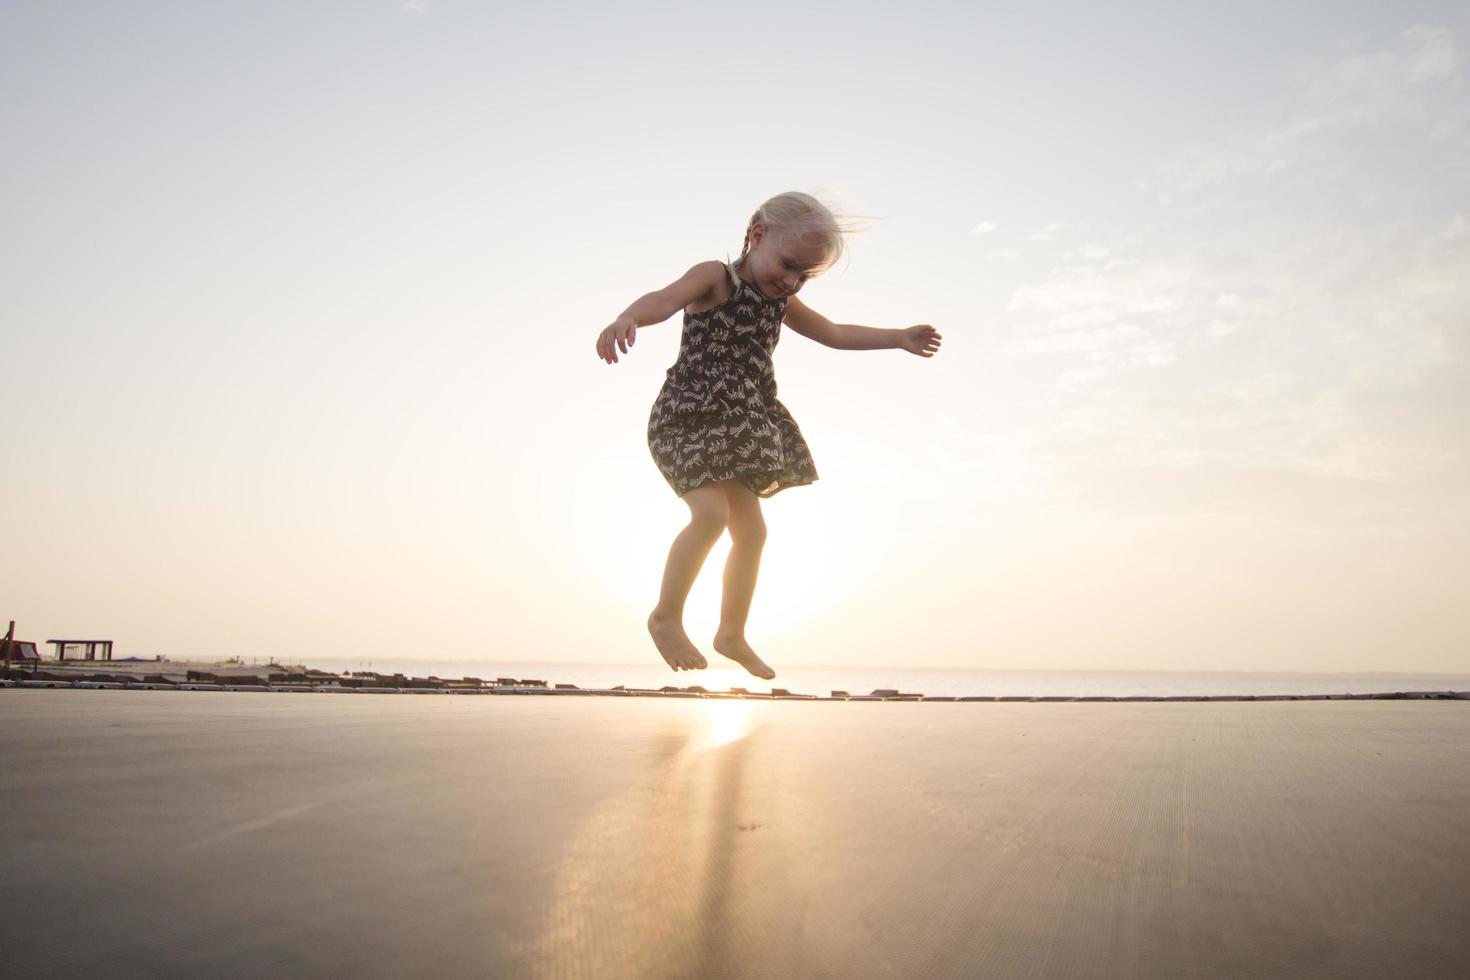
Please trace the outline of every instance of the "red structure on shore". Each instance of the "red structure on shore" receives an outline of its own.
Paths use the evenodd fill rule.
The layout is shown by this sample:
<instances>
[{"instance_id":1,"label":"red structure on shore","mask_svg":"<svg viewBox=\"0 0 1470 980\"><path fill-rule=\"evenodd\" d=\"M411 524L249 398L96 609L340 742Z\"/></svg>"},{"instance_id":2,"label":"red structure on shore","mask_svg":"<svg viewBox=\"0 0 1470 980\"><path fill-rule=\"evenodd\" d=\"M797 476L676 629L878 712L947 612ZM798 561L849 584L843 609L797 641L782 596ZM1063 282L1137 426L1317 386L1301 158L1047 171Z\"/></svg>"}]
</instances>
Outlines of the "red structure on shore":
<instances>
[{"instance_id":1,"label":"red structure on shore","mask_svg":"<svg viewBox=\"0 0 1470 980\"><path fill-rule=\"evenodd\" d=\"M13 639L15 625L14 621L10 621L8 629L4 637L0 639L0 659L7 667L13 662L34 664L40 661L40 656L34 641L22 641Z\"/></svg>"}]
</instances>

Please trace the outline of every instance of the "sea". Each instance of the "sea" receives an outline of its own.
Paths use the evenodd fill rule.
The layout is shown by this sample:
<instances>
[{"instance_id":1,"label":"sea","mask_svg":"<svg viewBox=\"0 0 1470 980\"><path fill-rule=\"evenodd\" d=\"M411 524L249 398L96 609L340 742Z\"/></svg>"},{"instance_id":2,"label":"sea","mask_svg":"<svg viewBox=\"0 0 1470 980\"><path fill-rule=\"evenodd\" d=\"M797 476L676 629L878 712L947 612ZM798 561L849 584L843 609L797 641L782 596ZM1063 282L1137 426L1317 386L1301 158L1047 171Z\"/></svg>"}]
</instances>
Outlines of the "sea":
<instances>
[{"instance_id":1,"label":"sea","mask_svg":"<svg viewBox=\"0 0 1470 980\"><path fill-rule=\"evenodd\" d=\"M711 666L708 670L673 672L661 663L622 664L500 660L368 659L320 657L304 661L307 667L336 672L365 671L421 677L533 680L569 684L585 689L685 687L696 684L712 692L738 687L751 692L766 692L776 686L794 693L826 696L837 690L856 695L882 689L936 696L1138 696L1308 694L1364 694L1368 693L1470 691L1470 673L1374 672L1103 671L835 666L780 668L774 681L762 681L735 667Z\"/></svg>"}]
</instances>

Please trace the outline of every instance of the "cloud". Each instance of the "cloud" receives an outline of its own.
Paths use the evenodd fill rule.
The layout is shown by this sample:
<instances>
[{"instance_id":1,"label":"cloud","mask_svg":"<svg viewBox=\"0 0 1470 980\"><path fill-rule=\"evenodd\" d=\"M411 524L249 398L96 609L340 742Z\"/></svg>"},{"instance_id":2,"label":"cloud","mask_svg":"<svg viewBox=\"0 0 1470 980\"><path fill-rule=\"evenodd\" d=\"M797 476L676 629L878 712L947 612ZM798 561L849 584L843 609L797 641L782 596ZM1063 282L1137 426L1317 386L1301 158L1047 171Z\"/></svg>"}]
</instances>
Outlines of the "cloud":
<instances>
[{"instance_id":1,"label":"cloud","mask_svg":"<svg viewBox=\"0 0 1470 980\"><path fill-rule=\"evenodd\" d=\"M1031 332L1049 333L1102 324L1112 324L1124 319L1175 313L1191 300L1191 283L1195 274L1177 262L1160 258L1152 260L1115 260L1101 266L1090 263L1058 267L1043 282L1020 285L1015 291L1008 307Z\"/></svg>"},{"instance_id":2,"label":"cloud","mask_svg":"<svg viewBox=\"0 0 1470 980\"><path fill-rule=\"evenodd\" d=\"M1031 396L1027 420L1058 484L1084 494L1109 472L1121 487L1162 473L1189 474L1203 501L1216 479L1322 495L1308 509L1326 521L1368 520L1353 502L1376 486L1374 520L1421 522L1434 506L1443 519L1470 521L1470 337L1470 227L1463 204L1470 191L1470 109L1460 43L1448 29L1414 26L1378 48L1336 48L1302 65L1270 114L1209 141L1177 148L1147 183L1156 193L1157 211L1141 210L1014 284L1006 309L1005 370ZM1228 507L1269 506L1268 498L1241 494ZM1032 238L1051 241L1060 227L1049 224ZM1090 227L1083 214L1067 227Z\"/></svg>"},{"instance_id":3,"label":"cloud","mask_svg":"<svg viewBox=\"0 0 1470 980\"><path fill-rule=\"evenodd\" d=\"M1313 480L1441 489L1442 500L1470 490L1470 260L1438 221L1386 235L1374 227L1305 229L1295 226L1275 240L1259 230L1260 260L1219 266L1208 250L1196 248L1175 254L1166 242L1153 243L1159 254L1126 258L1109 269L1079 266L1056 268L1045 280L1018 287L1011 303L1012 340L1003 348L1017 372L1050 381L1034 407L1043 445L1063 482L1085 484L1098 467L1143 474L1163 468L1276 472Z\"/></svg>"},{"instance_id":4,"label":"cloud","mask_svg":"<svg viewBox=\"0 0 1470 980\"><path fill-rule=\"evenodd\" d=\"M1089 353L1098 351L1146 336L1145 331L1135 324L1121 324L1086 330L1077 330L1051 334L1026 340L1012 346L1012 350L1024 353Z\"/></svg>"},{"instance_id":5,"label":"cloud","mask_svg":"<svg viewBox=\"0 0 1470 980\"><path fill-rule=\"evenodd\" d=\"M1405 37L1417 45L1409 59L1408 64L1410 79L1416 83L1432 79L1456 75L1464 62L1457 41L1452 32L1444 28L1426 27L1414 27L1405 32Z\"/></svg>"},{"instance_id":6,"label":"cloud","mask_svg":"<svg viewBox=\"0 0 1470 980\"><path fill-rule=\"evenodd\" d=\"M1340 143L1367 128L1407 123L1426 129L1435 143L1462 140L1470 130L1470 96L1466 90L1460 44L1454 33L1444 27L1416 26L1405 30L1387 47L1369 51L1343 47L1328 55L1307 60L1295 71L1293 91L1282 102L1287 108L1276 116L1258 120L1220 136L1179 148L1161 162L1152 178L1139 182L1167 203L1225 181L1269 177L1343 155Z\"/></svg>"},{"instance_id":7,"label":"cloud","mask_svg":"<svg viewBox=\"0 0 1470 980\"><path fill-rule=\"evenodd\" d=\"M1162 256L1148 259L1113 257L1101 265L1090 263L1056 266L1044 281L1022 284L1014 290L1009 306L1013 336L1002 348L1006 354L1022 357L1081 358L1086 367L1063 367L1057 377L1060 389L1073 392L1129 371L1162 368L1179 358L1176 348L1180 334L1209 311L1220 290L1205 282L1187 260Z\"/></svg>"},{"instance_id":8,"label":"cloud","mask_svg":"<svg viewBox=\"0 0 1470 980\"><path fill-rule=\"evenodd\" d=\"M1334 123L1353 123L1400 110L1405 100L1421 96L1415 89L1437 81L1452 81L1458 74L1463 61L1455 34L1444 27L1416 26L1403 31L1392 46L1375 51L1341 50L1330 58L1309 60L1299 72L1299 84L1307 102L1323 113L1325 119Z\"/></svg>"},{"instance_id":9,"label":"cloud","mask_svg":"<svg viewBox=\"0 0 1470 980\"><path fill-rule=\"evenodd\" d=\"M999 227L996 223L989 221L982 221L972 228L970 232L971 235L983 235L994 231Z\"/></svg>"}]
</instances>

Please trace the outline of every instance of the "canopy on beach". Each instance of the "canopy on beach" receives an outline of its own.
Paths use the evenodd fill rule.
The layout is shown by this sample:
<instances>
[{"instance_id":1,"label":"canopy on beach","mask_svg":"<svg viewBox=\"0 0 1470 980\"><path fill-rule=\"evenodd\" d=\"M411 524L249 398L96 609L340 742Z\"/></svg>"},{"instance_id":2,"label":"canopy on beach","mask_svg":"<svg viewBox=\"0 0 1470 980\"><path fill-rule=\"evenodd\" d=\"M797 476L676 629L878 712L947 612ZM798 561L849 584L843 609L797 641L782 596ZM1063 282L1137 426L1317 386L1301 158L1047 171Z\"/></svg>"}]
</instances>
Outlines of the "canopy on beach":
<instances>
[{"instance_id":1,"label":"canopy on beach","mask_svg":"<svg viewBox=\"0 0 1470 980\"><path fill-rule=\"evenodd\" d=\"M69 648L85 648L85 655L81 659L92 660L97 659L112 660L113 640L84 640L48 639L47 643L56 647L56 660L65 660Z\"/></svg>"}]
</instances>

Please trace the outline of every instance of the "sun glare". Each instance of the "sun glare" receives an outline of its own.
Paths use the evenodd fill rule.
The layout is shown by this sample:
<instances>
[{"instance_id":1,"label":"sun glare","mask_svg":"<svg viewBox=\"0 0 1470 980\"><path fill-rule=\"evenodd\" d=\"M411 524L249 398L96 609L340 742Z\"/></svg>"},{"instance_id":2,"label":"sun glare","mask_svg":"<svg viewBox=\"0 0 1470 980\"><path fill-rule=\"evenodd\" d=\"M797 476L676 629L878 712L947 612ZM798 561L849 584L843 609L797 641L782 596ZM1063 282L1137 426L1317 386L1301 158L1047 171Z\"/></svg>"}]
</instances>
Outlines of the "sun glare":
<instances>
[{"instance_id":1,"label":"sun glare","mask_svg":"<svg viewBox=\"0 0 1470 980\"><path fill-rule=\"evenodd\" d=\"M771 532L764 551L751 619L752 638L790 633L807 625L814 615L825 615L850 600L857 571L863 567L860 538L839 529L864 526L868 515L835 513L830 506L800 508L799 514L784 501L767 505L766 520ZM682 528L681 502L661 500L637 503L627 523L606 527L598 564L617 586L622 604L642 610L656 598L670 544ZM711 635L719 620L723 568L731 545L727 534L712 549L690 594L686 608L686 628L697 643ZM749 681L755 680L739 670L733 676ZM749 687L738 678L732 683Z\"/></svg>"}]
</instances>

